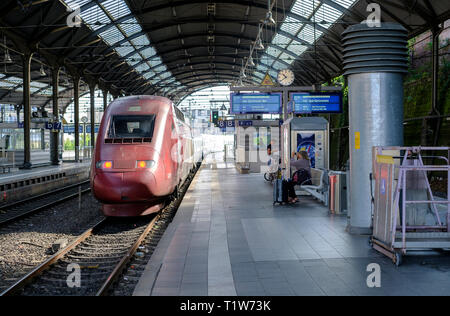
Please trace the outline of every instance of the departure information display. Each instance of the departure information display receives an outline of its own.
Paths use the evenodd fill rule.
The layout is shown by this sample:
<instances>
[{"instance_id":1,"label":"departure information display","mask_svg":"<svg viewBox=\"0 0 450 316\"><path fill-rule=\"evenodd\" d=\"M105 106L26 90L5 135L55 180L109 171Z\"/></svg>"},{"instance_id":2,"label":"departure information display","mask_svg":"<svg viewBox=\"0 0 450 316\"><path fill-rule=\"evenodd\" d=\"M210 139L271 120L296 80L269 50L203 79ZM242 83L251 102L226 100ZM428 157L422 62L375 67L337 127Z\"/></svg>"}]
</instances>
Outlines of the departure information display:
<instances>
[{"instance_id":1,"label":"departure information display","mask_svg":"<svg viewBox=\"0 0 450 316\"><path fill-rule=\"evenodd\" d=\"M296 114L305 114L314 113L318 114L335 113L342 113L342 93L339 92L335 93L325 93L319 92L315 93L309 92L302 93L291 93L291 100L293 100L293 112Z\"/></svg>"},{"instance_id":2,"label":"departure information display","mask_svg":"<svg viewBox=\"0 0 450 316\"><path fill-rule=\"evenodd\" d=\"M231 114L280 114L282 111L282 93L250 93L246 94L232 93L231 96Z\"/></svg>"}]
</instances>

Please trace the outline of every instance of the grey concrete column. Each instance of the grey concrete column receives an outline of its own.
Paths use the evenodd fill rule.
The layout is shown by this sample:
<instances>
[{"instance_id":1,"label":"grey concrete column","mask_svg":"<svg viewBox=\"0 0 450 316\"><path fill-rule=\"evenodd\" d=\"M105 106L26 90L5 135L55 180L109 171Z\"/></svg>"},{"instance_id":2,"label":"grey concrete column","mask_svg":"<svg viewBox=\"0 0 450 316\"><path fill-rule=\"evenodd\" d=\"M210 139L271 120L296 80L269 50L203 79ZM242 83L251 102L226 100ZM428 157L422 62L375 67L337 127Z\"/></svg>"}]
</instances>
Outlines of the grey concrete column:
<instances>
[{"instance_id":1,"label":"grey concrete column","mask_svg":"<svg viewBox=\"0 0 450 316\"><path fill-rule=\"evenodd\" d=\"M90 115L91 135L91 147L94 148L95 146L95 89L96 85L95 83L91 83L89 84L90 92Z\"/></svg>"},{"instance_id":2,"label":"grey concrete column","mask_svg":"<svg viewBox=\"0 0 450 316\"><path fill-rule=\"evenodd\" d=\"M407 60L407 32L402 26L392 23L382 23L381 27L371 28L364 24L360 24L349 27L343 34L344 60L344 74L348 77L349 93L350 133L350 215L349 232L357 234L370 234L372 226L372 196L370 175L372 171L372 154L374 146L403 146L403 78L408 69Z\"/></svg>"},{"instance_id":3,"label":"grey concrete column","mask_svg":"<svg viewBox=\"0 0 450 316\"><path fill-rule=\"evenodd\" d=\"M73 78L74 90L74 114L75 136L75 161L78 162L80 161L80 149L79 128L80 124L79 109L79 89L80 77L78 76L74 76Z\"/></svg>"},{"instance_id":4,"label":"grey concrete column","mask_svg":"<svg viewBox=\"0 0 450 316\"><path fill-rule=\"evenodd\" d=\"M53 118L54 122L59 122L59 93L58 89L60 68L61 67L57 66L52 68L52 98ZM59 142L60 132L57 130L51 130L51 161L52 165L59 165L60 161L59 160Z\"/></svg>"},{"instance_id":5,"label":"grey concrete column","mask_svg":"<svg viewBox=\"0 0 450 316\"><path fill-rule=\"evenodd\" d=\"M25 169L31 169L32 165L31 160L31 137L30 133L31 125L31 98L30 93L31 69L31 65L32 53L26 53L22 55L23 69L23 94L24 116L24 160L22 168Z\"/></svg>"}]
</instances>

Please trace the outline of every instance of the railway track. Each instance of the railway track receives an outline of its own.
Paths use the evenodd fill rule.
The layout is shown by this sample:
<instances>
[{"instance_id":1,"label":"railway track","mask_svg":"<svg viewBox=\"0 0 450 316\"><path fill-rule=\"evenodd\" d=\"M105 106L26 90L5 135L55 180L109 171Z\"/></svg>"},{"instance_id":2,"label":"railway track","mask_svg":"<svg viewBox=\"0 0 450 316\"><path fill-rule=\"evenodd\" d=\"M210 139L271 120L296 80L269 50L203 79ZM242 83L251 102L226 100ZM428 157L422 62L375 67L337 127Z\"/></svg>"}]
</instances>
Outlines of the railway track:
<instances>
[{"instance_id":1,"label":"railway track","mask_svg":"<svg viewBox=\"0 0 450 316\"><path fill-rule=\"evenodd\" d=\"M76 197L81 193L82 194L90 192L90 182L88 180L77 184L72 185L47 193L25 199L17 202L4 205L0 207L0 226L11 223L28 216L33 215L41 211Z\"/></svg>"},{"instance_id":2,"label":"railway track","mask_svg":"<svg viewBox=\"0 0 450 316\"><path fill-rule=\"evenodd\" d=\"M113 286L123 286L123 280L129 278L130 262L132 271L139 273L143 268L146 262L144 262L153 251L176 212L195 174L194 172L182 187L180 196L169 204L156 215L137 219L111 218L105 218L79 236L71 243L27 274L10 287L0 294L0 296L17 295L88 296L100 296L113 294L118 292Z\"/></svg>"},{"instance_id":3,"label":"railway track","mask_svg":"<svg viewBox=\"0 0 450 316\"><path fill-rule=\"evenodd\" d=\"M104 295L108 290L127 263L133 256L140 244L153 228L158 216L154 216L151 220L147 218L136 220L121 220L105 218L79 236L66 247L34 269L1 294L1 296L12 295L59 295L64 296L77 295ZM76 275L72 281L71 276L72 269L80 271L78 285Z\"/></svg>"}]
</instances>

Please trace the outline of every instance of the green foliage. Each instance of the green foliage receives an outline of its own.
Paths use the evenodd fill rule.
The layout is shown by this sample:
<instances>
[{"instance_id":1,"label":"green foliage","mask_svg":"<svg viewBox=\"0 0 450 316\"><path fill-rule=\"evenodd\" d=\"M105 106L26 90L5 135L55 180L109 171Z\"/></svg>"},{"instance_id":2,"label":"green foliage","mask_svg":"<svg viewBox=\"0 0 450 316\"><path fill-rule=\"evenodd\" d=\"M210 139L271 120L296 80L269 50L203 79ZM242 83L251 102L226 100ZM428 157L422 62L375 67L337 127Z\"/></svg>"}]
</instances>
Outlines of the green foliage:
<instances>
[{"instance_id":1,"label":"green foliage","mask_svg":"<svg viewBox=\"0 0 450 316\"><path fill-rule=\"evenodd\" d=\"M432 66L430 62L415 69L410 69L408 75L405 79L404 91L405 95L405 101L404 106L405 118L411 118L428 116L432 109L432 83L431 72ZM438 106L438 110L442 116L450 113L450 61L446 59L442 59L440 64L439 75ZM405 145L409 146L426 145L433 145L431 141L433 134L433 126L427 128L427 144L423 144L422 136L425 126L421 120L409 122L405 127ZM438 139L438 146L446 146L450 145L450 122L444 119L441 126L440 135Z\"/></svg>"},{"instance_id":2,"label":"green foliage","mask_svg":"<svg viewBox=\"0 0 450 316\"><path fill-rule=\"evenodd\" d=\"M409 73L405 79L404 100L404 113L406 119L428 116L432 108L432 86L431 71L432 67L431 62L417 68L410 68ZM348 86L346 86L344 77L340 76L330 81L334 85L342 85L343 91L344 113L330 116L330 123L332 131L330 138L330 149L331 163L330 167L335 170L343 168L349 157L349 131L345 127L349 126L348 117ZM439 100L438 109L441 115L446 115L450 114L450 61L446 59L441 60L439 75ZM422 120L416 120L408 123L405 127L405 145L409 146L426 145L431 145L433 133L433 126L428 126L427 136L428 144L421 144L422 132L424 128ZM437 146L450 146L450 121L443 118L440 130Z\"/></svg>"},{"instance_id":3,"label":"green foliage","mask_svg":"<svg viewBox=\"0 0 450 316\"><path fill-rule=\"evenodd\" d=\"M64 145L64 150L67 151L71 151L75 150L75 145L74 141L70 140L65 140Z\"/></svg>"}]
</instances>

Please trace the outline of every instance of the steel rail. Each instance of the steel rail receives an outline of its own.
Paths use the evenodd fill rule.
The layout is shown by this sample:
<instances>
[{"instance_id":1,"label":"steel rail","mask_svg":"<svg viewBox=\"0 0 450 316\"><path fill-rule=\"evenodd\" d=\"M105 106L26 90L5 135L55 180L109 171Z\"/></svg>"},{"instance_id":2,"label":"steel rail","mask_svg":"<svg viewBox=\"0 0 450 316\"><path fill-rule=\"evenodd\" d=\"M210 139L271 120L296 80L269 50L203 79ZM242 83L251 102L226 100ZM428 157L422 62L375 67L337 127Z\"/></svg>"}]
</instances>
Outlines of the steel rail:
<instances>
[{"instance_id":1,"label":"steel rail","mask_svg":"<svg viewBox=\"0 0 450 316\"><path fill-rule=\"evenodd\" d=\"M0 221L0 226L11 223L12 222L31 215L36 213L74 198L78 196L80 192L77 192L64 197L59 199L45 204L25 212ZM71 185L58 190L36 196L20 201L16 202L0 207L0 210L7 210L11 208L15 207L53 195L56 193L60 193L74 188L79 187L89 182L89 180L73 185ZM90 187L81 191L82 195L91 191Z\"/></svg>"},{"instance_id":2,"label":"steel rail","mask_svg":"<svg viewBox=\"0 0 450 316\"><path fill-rule=\"evenodd\" d=\"M66 247L44 262L23 277L10 287L0 294L0 296L9 296L13 295L33 280L33 279L41 274L69 252L92 235L94 231L100 228L106 222L107 218L104 218L75 239L75 240Z\"/></svg>"},{"instance_id":3,"label":"steel rail","mask_svg":"<svg viewBox=\"0 0 450 316\"><path fill-rule=\"evenodd\" d=\"M132 259L136 251L153 228L156 222L160 217L160 215L154 217L152 221L148 224L146 228L130 249L129 249L127 253L116 266L107 279L101 287L96 294L96 296L105 296L113 284L121 274L125 268L127 263Z\"/></svg>"}]
</instances>

